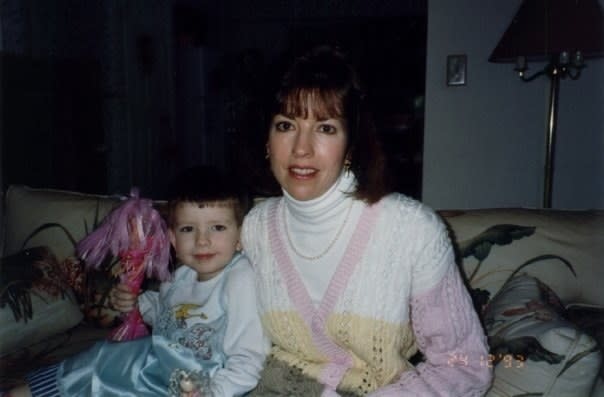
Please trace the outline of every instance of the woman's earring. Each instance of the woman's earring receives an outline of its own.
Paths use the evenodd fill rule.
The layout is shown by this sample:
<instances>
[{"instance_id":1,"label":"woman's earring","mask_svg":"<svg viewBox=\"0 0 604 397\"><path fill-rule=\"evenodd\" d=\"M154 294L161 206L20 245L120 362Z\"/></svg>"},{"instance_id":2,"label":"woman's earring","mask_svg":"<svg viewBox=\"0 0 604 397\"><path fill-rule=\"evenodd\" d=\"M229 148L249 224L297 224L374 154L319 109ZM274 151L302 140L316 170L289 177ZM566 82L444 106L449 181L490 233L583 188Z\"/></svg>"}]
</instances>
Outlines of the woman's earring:
<instances>
[{"instance_id":1,"label":"woman's earring","mask_svg":"<svg viewBox=\"0 0 604 397\"><path fill-rule=\"evenodd\" d=\"M267 144L265 148L266 150L265 157L264 157L267 161L270 157L270 152L268 144Z\"/></svg>"},{"instance_id":2,"label":"woman's earring","mask_svg":"<svg viewBox=\"0 0 604 397\"><path fill-rule=\"evenodd\" d=\"M351 170L352 163L349 156L347 156L344 161L344 171L348 173L352 171Z\"/></svg>"}]
</instances>

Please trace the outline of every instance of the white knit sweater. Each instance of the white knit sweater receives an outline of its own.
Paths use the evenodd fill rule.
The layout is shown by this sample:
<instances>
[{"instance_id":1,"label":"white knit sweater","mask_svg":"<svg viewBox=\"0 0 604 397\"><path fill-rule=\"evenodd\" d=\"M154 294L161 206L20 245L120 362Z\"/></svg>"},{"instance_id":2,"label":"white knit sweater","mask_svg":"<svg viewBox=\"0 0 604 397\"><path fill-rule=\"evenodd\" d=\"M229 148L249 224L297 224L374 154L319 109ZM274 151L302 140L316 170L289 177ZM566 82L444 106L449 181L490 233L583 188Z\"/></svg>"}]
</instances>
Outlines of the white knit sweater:
<instances>
[{"instance_id":1,"label":"white knit sweater","mask_svg":"<svg viewBox=\"0 0 604 397\"><path fill-rule=\"evenodd\" d=\"M263 324L275 346L272 353L278 360L299 368L333 392L336 388L362 394L373 392L377 395L482 395L490 381L490 369L480 365L487 360L486 340L466 290L457 271L446 229L436 214L418 202L399 194L389 195L371 207L345 193L354 187L354 181L344 175L327 193L311 202L298 202L287 196L269 199L255 207L245 219L242 234L243 245L256 271L259 303ZM297 251L307 255L319 254L332 241L347 214L346 228L327 254L314 261L300 258L293 250L285 234L285 216L291 239ZM418 346L427 360L415 368L406 361L416 352ZM467 369L450 363L460 352L469 357Z\"/></svg>"}]
</instances>

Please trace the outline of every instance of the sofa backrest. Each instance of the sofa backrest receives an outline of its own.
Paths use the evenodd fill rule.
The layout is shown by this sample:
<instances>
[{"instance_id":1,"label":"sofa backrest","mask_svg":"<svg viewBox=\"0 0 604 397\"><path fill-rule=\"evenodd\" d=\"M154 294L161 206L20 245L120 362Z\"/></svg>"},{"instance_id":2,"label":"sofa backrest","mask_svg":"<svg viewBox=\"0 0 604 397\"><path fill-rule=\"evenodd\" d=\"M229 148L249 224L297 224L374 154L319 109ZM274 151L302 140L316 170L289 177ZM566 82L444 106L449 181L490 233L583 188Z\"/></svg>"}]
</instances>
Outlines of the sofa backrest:
<instances>
[{"instance_id":1,"label":"sofa backrest","mask_svg":"<svg viewBox=\"0 0 604 397\"><path fill-rule=\"evenodd\" d=\"M524 273L536 277L551 287L565 303L578 303L604 305L604 227L604 211L600 210L571 211L566 210L516 209L477 209L464 211L440 211L441 215L449 226L458 252L460 262L472 288L479 288L490 292L492 298L510 275L519 269L516 274Z\"/></svg>"},{"instance_id":2,"label":"sofa backrest","mask_svg":"<svg viewBox=\"0 0 604 397\"><path fill-rule=\"evenodd\" d=\"M528 264L519 271L539 278L555 290L564 302L604 305L604 288L600 287L604 280L604 210L573 211L526 209L476 209L459 211L438 211L450 228L452 239L459 254L459 261L469 279L471 288L479 288L489 292L492 298L510 275L523 264ZM39 232L27 242L27 247L44 245L49 246L60 261L74 253L74 246L67 233L76 241L84 237L120 201L119 197L85 194L58 190L36 189L24 186L12 186L6 191L4 216L5 226L4 255L17 252L31 233L44 224L57 224Z\"/></svg>"},{"instance_id":3,"label":"sofa backrest","mask_svg":"<svg viewBox=\"0 0 604 397\"><path fill-rule=\"evenodd\" d=\"M9 255L18 252L28 240L24 247L30 247L42 245L49 247L59 260L74 254L74 243L72 239L77 242L93 229L114 206L120 202L120 197L114 197L48 189L39 189L18 185L8 187L5 197L4 225L5 229L3 255Z\"/></svg>"}]
</instances>

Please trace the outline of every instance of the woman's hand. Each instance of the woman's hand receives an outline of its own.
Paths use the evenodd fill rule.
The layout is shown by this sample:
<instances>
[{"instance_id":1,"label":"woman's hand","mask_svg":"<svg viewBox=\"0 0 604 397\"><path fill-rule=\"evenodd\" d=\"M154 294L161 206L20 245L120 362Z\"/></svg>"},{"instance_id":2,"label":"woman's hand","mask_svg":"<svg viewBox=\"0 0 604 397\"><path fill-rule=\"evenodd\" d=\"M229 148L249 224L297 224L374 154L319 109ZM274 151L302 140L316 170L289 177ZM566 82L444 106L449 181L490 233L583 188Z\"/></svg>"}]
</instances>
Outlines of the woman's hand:
<instances>
[{"instance_id":1,"label":"woman's hand","mask_svg":"<svg viewBox=\"0 0 604 397\"><path fill-rule=\"evenodd\" d=\"M118 284L112 288L109 294L109 307L114 310L124 313L127 313L133 310L137 305L137 300L138 296L130 291L130 287L122 282L121 284Z\"/></svg>"}]
</instances>

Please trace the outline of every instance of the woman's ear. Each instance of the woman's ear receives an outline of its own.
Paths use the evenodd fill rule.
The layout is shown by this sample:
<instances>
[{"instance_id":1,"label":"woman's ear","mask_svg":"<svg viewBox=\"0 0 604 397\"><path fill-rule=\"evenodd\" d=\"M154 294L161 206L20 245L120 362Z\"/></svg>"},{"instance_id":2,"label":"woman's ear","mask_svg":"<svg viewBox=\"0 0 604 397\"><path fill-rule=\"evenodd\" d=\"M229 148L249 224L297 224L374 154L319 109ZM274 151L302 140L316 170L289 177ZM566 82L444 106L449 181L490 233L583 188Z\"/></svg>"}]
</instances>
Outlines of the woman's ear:
<instances>
[{"instance_id":1,"label":"woman's ear","mask_svg":"<svg viewBox=\"0 0 604 397\"><path fill-rule=\"evenodd\" d=\"M236 247L235 247L237 251L242 251L243 249L242 245L239 239L236 244Z\"/></svg>"}]
</instances>

